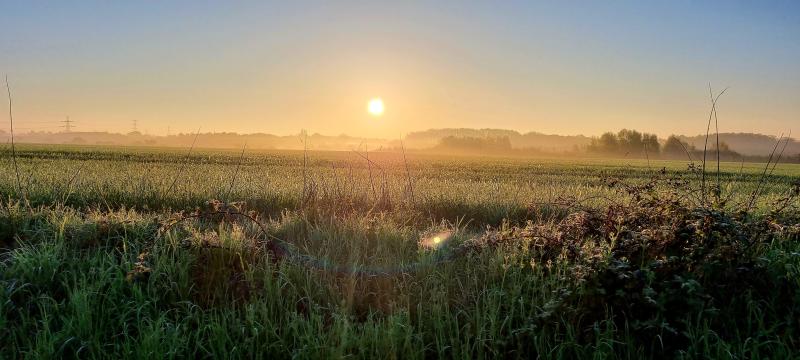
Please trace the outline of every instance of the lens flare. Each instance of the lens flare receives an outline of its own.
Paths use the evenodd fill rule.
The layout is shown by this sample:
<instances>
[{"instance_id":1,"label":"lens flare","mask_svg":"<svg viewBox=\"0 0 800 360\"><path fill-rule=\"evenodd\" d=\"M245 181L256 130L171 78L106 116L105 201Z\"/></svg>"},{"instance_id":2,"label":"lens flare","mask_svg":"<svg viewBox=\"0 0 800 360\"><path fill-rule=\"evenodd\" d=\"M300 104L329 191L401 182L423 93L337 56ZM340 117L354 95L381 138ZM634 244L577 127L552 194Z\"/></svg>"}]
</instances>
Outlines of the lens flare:
<instances>
[{"instance_id":1,"label":"lens flare","mask_svg":"<svg viewBox=\"0 0 800 360\"><path fill-rule=\"evenodd\" d=\"M452 231L447 230L435 233L422 238L419 243L420 243L421 247L428 249L436 249L442 246L449 240L452 235Z\"/></svg>"}]
</instances>

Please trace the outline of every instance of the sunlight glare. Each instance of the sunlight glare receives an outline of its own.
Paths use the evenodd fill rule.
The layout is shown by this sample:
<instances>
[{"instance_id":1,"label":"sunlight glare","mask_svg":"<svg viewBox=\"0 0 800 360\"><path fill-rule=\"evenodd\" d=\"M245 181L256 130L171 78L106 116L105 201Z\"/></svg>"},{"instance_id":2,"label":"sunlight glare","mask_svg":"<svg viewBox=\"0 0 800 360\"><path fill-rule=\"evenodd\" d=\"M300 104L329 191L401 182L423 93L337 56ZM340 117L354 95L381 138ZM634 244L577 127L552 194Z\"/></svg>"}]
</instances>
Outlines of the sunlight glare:
<instances>
[{"instance_id":1,"label":"sunlight glare","mask_svg":"<svg viewBox=\"0 0 800 360\"><path fill-rule=\"evenodd\" d=\"M368 103L367 109L370 114L374 116L379 116L383 114L384 110L384 104L382 99L380 98L372 98Z\"/></svg>"}]
</instances>

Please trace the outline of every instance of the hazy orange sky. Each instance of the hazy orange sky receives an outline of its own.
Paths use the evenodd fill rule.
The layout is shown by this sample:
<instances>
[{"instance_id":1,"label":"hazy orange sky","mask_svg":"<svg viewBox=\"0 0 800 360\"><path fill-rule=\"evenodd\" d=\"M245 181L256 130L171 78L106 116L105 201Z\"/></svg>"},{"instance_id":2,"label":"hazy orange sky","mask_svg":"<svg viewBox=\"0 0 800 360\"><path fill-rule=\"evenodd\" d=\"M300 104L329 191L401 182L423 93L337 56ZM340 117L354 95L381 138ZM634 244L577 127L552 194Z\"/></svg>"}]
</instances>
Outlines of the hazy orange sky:
<instances>
[{"instance_id":1,"label":"hazy orange sky","mask_svg":"<svg viewBox=\"0 0 800 360\"><path fill-rule=\"evenodd\" d=\"M719 107L721 131L781 133L800 123L800 1L739 1L583 2L361 1L197 2L19 1L0 4L0 72L7 73L12 86L18 131L56 130L67 114L81 130L130 131L134 119L140 130L152 133L207 131L265 132L290 135L304 128L311 132L394 138L410 131L445 127L501 128L549 133L596 135L604 131L633 128L665 136L671 133L696 134L704 131L709 106L708 83L718 90L730 86ZM383 99L387 110L379 119L366 113L366 102L375 96ZM9 129L5 118L0 129Z\"/></svg>"}]
</instances>

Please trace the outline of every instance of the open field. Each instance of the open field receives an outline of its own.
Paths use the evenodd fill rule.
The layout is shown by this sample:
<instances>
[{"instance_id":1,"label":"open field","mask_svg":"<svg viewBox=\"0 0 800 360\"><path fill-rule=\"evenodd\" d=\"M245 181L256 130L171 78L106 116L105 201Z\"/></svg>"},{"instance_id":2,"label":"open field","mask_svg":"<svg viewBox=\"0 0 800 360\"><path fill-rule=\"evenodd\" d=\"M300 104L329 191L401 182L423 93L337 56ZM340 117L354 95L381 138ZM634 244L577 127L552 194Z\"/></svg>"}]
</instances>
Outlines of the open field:
<instances>
[{"instance_id":1,"label":"open field","mask_svg":"<svg viewBox=\"0 0 800 360\"><path fill-rule=\"evenodd\" d=\"M800 235L798 196L800 165L740 163L707 164L706 185L701 187L701 172L687 169L689 161L443 157L416 153L249 151L174 150L28 145L16 147L20 183L9 150L5 147L0 158L0 246L0 358L61 356L153 358L254 357L464 358L509 357L579 358L587 357L786 358L800 356ZM719 196L712 190L719 180Z\"/></svg>"},{"instance_id":2,"label":"open field","mask_svg":"<svg viewBox=\"0 0 800 360\"><path fill-rule=\"evenodd\" d=\"M302 208L305 172L307 195L305 200L329 207L350 208L365 212L382 200L384 210L410 210L432 221L465 217L481 224L498 225L503 218L524 221L532 203L549 202L566 195L589 199L590 203L601 204L604 198L613 194L602 182L603 177L622 177L631 182L645 182L664 167L671 174L685 174L689 161L649 161L643 159L625 160L594 159L590 160L449 157L409 153L404 163L402 153L310 152L304 168L303 151L247 152L243 158L240 151L195 150L187 157L187 150L134 148L128 149L114 148L22 145L18 152L23 187L33 205L63 202L72 207L91 206L107 208L134 207L140 209L190 209L210 199L229 201L247 201L250 207L266 214L276 215L285 209ZM721 181L724 191L733 193L732 200L746 200L762 179L764 164L748 163L723 163ZM764 183L759 207L770 204L800 172L799 164L779 164ZM0 176L0 190L8 195L14 189L15 177L9 151L5 149ZM708 163L709 172L716 172L716 164ZM715 182L716 174L708 174L709 181ZM408 190L409 177L414 199Z\"/></svg>"}]
</instances>

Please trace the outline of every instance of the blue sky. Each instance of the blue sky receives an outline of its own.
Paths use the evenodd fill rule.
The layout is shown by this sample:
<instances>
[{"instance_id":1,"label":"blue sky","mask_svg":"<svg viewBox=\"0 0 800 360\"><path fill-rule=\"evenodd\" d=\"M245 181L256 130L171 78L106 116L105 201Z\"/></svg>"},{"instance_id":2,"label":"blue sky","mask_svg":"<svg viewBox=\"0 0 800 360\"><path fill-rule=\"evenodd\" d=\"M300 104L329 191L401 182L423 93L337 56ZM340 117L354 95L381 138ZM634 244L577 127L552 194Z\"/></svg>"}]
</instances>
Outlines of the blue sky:
<instances>
[{"instance_id":1,"label":"blue sky","mask_svg":"<svg viewBox=\"0 0 800 360\"><path fill-rule=\"evenodd\" d=\"M432 127L496 127L549 133L593 135L626 127L659 133L701 133L708 108L708 83L718 90L731 87L720 103L721 130L778 134L800 123L800 2L794 1L531 2L447 1L359 1L206 2L194 1L124 2L4 1L0 6L0 72L8 74L15 96L15 112L20 130L50 130L68 114L84 130L128 131L135 118L143 129L153 133L204 130L291 134L303 128L313 132L389 137ZM372 97L384 98L387 112L378 120L364 112L365 103Z\"/></svg>"}]
</instances>

